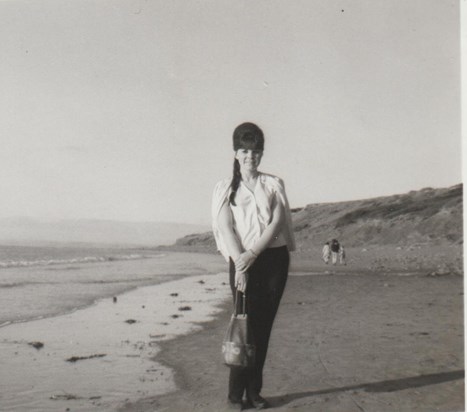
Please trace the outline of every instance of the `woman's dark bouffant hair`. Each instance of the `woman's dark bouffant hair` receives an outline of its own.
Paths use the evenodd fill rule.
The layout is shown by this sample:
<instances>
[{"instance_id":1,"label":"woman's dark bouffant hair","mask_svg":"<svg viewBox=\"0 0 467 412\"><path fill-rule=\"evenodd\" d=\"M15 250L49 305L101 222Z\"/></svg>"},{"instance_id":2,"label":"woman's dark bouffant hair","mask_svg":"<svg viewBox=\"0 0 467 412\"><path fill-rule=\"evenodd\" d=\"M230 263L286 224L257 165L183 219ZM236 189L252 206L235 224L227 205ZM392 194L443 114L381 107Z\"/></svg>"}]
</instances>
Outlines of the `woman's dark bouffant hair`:
<instances>
[{"instance_id":1,"label":"woman's dark bouffant hair","mask_svg":"<svg viewBox=\"0 0 467 412\"><path fill-rule=\"evenodd\" d=\"M255 150L264 150L264 135L261 129L255 124L247 122L240 125L234 130L233 137L233 146L235 152L240 149ZM231 188L232 190L229 199L230 204L235 205L235 196L241 180L240 165L237 159L234 159L233 172L233 177L231 183Z\"/></svg>"}]
</instances>

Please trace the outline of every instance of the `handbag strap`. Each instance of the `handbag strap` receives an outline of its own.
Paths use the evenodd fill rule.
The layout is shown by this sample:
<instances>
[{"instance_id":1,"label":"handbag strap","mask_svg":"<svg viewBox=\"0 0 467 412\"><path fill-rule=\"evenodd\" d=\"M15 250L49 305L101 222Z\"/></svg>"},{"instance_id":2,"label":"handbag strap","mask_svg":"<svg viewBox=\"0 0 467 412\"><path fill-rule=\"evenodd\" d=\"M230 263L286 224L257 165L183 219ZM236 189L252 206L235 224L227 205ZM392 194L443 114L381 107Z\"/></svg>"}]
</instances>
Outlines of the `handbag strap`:
<instances>
[{"instance_id":1,"label":"handbag strap","mask_svg":"<svg viewBox=\"0 0 467 412\"><path fill-rule=\"evenodd\" d=\"M239 314L238 311L238 303L239 295L241 295L242 303L242 314L246 314L246 294L243 292L237 290L235 295L234 312L235 316Z\"/></svg>"}]
</instances>

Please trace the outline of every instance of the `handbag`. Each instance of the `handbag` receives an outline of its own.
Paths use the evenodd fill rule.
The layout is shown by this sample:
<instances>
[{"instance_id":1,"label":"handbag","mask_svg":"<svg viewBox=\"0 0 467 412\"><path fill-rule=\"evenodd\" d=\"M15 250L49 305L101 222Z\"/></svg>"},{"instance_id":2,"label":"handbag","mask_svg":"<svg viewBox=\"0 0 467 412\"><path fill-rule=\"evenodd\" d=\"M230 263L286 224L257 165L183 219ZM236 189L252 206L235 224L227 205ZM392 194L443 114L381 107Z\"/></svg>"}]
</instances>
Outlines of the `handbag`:
<instances>
[{"instance_id":1,"label":"handbag","mask_svg":"<svg viewBox=\"0 0 467 412\"><path fill-rule=\"evenodd\" d=\"M222 351L224 362L227 366L241 368L250 368L255 364L256 348L254 344L252 335L248 321L248 316L246 312L246 298L244 293L237 291L235 301L235 308L229 323L222 345ZM238 313L238 295L242 294L242 303L243 313Z\"/></svg>"}]
</instances>

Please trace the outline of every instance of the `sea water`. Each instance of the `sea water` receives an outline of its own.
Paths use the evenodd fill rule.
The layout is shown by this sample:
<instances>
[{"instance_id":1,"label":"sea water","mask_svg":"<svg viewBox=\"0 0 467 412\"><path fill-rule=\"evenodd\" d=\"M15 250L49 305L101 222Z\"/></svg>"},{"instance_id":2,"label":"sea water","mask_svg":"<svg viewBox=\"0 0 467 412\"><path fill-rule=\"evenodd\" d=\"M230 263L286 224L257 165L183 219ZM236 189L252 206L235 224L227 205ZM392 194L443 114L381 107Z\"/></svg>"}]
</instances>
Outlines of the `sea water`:
<instances>
[{"instance_id":1,"label":"sea water","mask_svg":"<svg viewBox=\"0 0 467 412\"><path fill-rule=\"evenodd\" d=\"M163 255L154 251L126 248L58 247L0 246L0 300L1 304L0 325L51 316L70 311L90 304L98 298L125 291L140 285L159 282L158 275L164 275L156 269L149 274L143 270L141 274L136 272L131 276L124 270L129 263L151 259L163 258ZM141 266L135 263L135 267Z\"/></svg>"},{"instance_id":2,"label":"sea water","mask_svg":"<svg viewBox=\"0 0 467 412\"><path fill-rule=\"evenodd\" d=\"M155 284L183 276L205 273L209 266L205 259L220 262L216 256L200 259L189 254L178 254L162 253L153 249L73 247L48 247L0 246L0 326L14 322L21 322L65 313L90 305L98 299L119 294L136 287Z\"/></svg>"}]
</instances>

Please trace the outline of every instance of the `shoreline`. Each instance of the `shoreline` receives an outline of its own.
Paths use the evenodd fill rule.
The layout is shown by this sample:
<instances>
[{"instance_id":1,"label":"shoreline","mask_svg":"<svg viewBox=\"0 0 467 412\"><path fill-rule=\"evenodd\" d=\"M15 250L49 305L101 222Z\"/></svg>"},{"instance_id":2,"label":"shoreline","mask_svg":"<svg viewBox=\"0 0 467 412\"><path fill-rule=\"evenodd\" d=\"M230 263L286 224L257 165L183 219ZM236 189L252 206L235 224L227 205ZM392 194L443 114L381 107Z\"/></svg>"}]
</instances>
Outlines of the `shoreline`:
<instances>
[{"instance_id":1,"label":"shoreline","mask_svg":"<svg viewBox=\"0 0 467 412\"><path fill-rule=\"evenodd\" d=\"M13 324L21 323L49 318L68 314L95 305L100 299L113 297L140 287L155 285L172 280L203 273L213 274L225 270L218 257L210 255L204 255L202 259L197 259L191 254L166 253L150 258L86 263L79 265L62 264L45 267L37 266L6 268L0 269L0 298L6 310L0 314L0 328ZM22 304L26 300L28 305Z\"/></svg>"},{"instance_id":2,"label":"shoreline","mask_svg":"<svg viewBox=\"0 0 467 412\"><path fill-rule=\"evenodd\" d=\"M218 306L224 299L224 273L189 276L151 286L144 286L117 296L117 302L107 298L99 300L96 305L64 315L28 322L9 325L0 329L0 359L2 364L0 406L10 411L37 410L62 411L68 408L82 410L113 411L126 400L135 401L148 393L159 394L174 390L173 371L159 361L152 360L159 351L159 345L165 341L173 342L178 336L187 334L200 328L199 322L207 322L219 311Z\"/></svg>"},{"instance_id":3,"label":"shoreline","mask_svg":"<svg viewBox=\"0 0 467 412\"><path fill-rule=\"evenodd\" d=\"M124 295L140 288L155 286L159 285L163 283L177 280L192 276L193 275L186 275L174 276L169 279L165 278L160 279L154 283L149 285L133 285L116 293L110 293L93 298L93 300L82 304L82 305L71 308L64 309L63 311L45 315L41 315L35 318L24 319L8 321L0 324L0 329L12 325L22 324L65 316L74 314L75 312L84 310L91 308L108 299L118 298L119 296Z\"/></svg>"}]
</instances>

